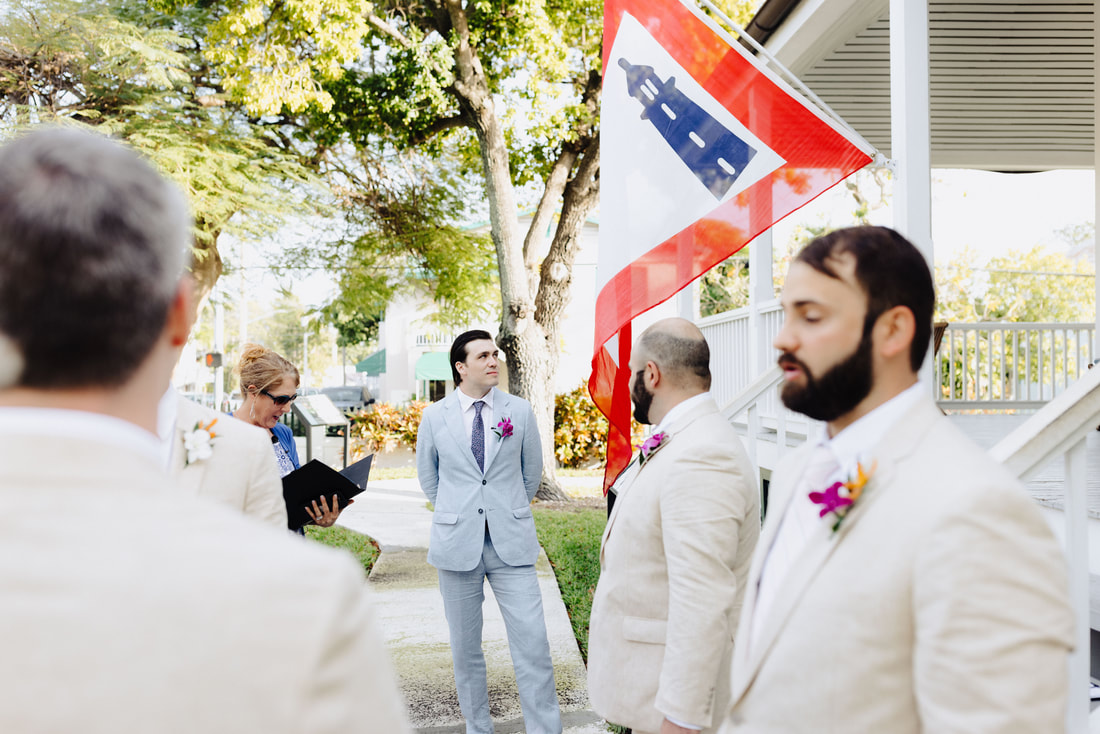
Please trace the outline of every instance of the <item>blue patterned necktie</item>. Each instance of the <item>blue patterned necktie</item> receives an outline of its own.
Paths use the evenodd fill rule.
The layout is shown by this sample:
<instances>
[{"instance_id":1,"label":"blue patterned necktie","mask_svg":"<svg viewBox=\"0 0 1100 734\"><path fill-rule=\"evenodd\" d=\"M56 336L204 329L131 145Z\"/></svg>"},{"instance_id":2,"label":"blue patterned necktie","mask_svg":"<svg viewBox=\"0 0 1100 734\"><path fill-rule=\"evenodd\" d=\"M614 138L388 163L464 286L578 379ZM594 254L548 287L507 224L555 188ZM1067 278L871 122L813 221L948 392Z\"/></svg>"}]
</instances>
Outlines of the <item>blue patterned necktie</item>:
<instances>
[{"instance_id":1,"label":"blue patterned necktie","mask_svg":"<svg viewBox=\"0 0 1100 734\"><path fill-rule=\"evenodd\" d=\"M471 445L472 451L479 468L484 472L484 426L481 415L485 403L480 400L474 402L475 414L472 428L471 439Z\"/></svg>"}]
</instances>

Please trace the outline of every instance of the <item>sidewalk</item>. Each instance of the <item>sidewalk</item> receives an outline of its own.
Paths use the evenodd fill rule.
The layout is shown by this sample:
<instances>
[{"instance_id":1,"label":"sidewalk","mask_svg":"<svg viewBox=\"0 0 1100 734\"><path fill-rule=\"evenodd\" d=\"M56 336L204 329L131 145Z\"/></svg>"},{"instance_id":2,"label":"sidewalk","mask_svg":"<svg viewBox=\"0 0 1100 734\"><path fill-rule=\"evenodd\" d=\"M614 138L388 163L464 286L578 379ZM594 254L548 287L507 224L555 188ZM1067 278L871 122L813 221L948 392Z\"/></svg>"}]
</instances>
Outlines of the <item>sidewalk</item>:
<instances>
[{"instance_id":1,"label":"sidewalk","mask_svg":"<svg viewBox=\"0 0 1100 734\"><path fill-rule=\"evenodd\" d=\"M456 697L446 624L435 569L425 562L432 515L415 479L374 481L341 515L339 524L374 537L383 552L369 576L380 621L408 705L411 724L421 734L461 734L465 728ZM586 672L551 568L543 552L536 566L542 595L563 723L566 734L607 734L604 722L588 708ZM525 731L502 619L487 583L483 635L489 686L490 707L497 734L511 734Z\"/></svg>"}]
</instances>

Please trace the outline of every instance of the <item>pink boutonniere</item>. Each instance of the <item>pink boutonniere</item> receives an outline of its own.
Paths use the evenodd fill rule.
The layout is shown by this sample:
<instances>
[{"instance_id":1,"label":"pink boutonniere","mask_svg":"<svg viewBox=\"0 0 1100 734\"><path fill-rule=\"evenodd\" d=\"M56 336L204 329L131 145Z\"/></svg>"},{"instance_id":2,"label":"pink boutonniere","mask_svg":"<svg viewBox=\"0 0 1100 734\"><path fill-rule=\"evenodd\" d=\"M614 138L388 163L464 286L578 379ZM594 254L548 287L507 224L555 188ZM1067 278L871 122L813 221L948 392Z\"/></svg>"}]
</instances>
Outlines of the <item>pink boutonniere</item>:
<instances>
[{"instance_id":1,"label":"pink boutonniere","mask_svg":"<svg viewBox=\"0 0 1100 734\"><path fill-rule=\"evenodd\" d=\"M819 516L823 518L832 514L832 532L835 533L850 510L860 498L867 484L873 475L877 466L877 462L871 466L870 471L865 471L862 464L857 463L857 476L845 482L836 482L822 492L809 492L809 498L812 502L821 506Z\"/></svg>"},{"instance_id":2,"label":"pink boutonniere","mask_svg":"<svg viewBox=\"0 0 1100 734\"><path fill-rule=\"evenodd\" d=\"M668 438L668 434L664 432L660 432L649 437L641 444L639 455L639 464L644 465L645 461L649 459L654 452L665 443Z\"/></svg>"},{"instance_id":3,"label":"pink boutonniere","mask_svg":"<svg viewBox=\"0 0 1100 734\"><path fill-rule=\"evenodd\" d=\"M513 435L514 429L510 418L506 417L500 420L496 426L491 429L494 434L498 437L498 440L502 440Z\"/></svg>"}]
</instances>

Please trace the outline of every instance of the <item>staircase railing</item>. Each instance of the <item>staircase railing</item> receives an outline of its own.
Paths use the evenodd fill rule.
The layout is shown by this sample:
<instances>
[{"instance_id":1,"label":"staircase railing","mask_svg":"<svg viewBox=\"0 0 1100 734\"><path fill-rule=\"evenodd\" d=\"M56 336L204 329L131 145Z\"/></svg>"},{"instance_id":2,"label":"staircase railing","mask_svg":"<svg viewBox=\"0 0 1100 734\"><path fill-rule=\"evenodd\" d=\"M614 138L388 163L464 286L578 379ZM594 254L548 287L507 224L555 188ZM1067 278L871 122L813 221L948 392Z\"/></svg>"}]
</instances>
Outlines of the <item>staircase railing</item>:
<instances>
[{"instance_id":1,"label":"staircase railing","mask_svg":"<svg viewBox=\"0 0 1100 734\"><path fill-rule=\"evenodd\" d=\"M746 449L756 466L760 466L757 441L762 429L760 409L762 400L765 396L773 395L782 377L782 371L776 366L762 374L746 388L721 411L732 424L743 412L747 412L747 424ZM781 452L787 445L787 425L785 411L779 410L776 422L776 438L777 452Z\"/></svg>"},{"instance_id":2,"label":"staircase railing","mask_svg":"<svg viewBox=\"0 0 1100 734\"><path fill-rule=\"evenodd\" d=\"M1090 661L1090 624L1087 462L1086 439L1100 421L1100 368L1087 372L991 449L990 454L1019 478L1026 479L1037 472L1052 459L1063 458L1065 464L1064 539L1069 571L1070 597L1075 613L1075 649L1070 661L1070 689L1067 731L1076 734L1089 731L1090 693L1089 667Z\"/></svg>"}]
</instances>

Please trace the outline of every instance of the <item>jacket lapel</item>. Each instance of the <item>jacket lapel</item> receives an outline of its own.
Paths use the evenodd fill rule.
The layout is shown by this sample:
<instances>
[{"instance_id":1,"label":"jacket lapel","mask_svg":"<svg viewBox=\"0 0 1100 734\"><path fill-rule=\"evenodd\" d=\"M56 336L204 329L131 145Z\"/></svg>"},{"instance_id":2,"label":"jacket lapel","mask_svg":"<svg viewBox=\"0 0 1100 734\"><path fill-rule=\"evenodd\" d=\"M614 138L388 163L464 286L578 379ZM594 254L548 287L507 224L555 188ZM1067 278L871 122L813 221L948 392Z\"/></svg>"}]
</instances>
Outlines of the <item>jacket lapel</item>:
<instances>
[{"instance_id":1,"label":"jacket lapel","mask_svg":"<svg viewBox=\"0 0 1100 734\"><path fill-rule=\"evenodd\" d=\"M802 453L797 471L785 477L782 507L774 507L776 521L767 523L766 532L761 536L748 578L744 606L746 610L738 629L733 670L733 704L737 703L745 693L790 616L813 580L854 526L889 488L897 475L899 462L914 449L939 415L934 405L923 399L906 412L881 443L870 449L870 459L878 464L863 494L834 533L830 521L823 519L782 582L757 640L751 640L757 589L764 561L777 533L779 522L793 498L793 490L797 485L810 455L809 450Z\"/></svg>"},{"instance_id":2,"label":"jacket lapel","mask_svg":"<svg viewBox=\"0 0 1100 734\"><path fill-rule=\"evenodd\" d=\"M717 405L712 399L708 399L695 406L686 413L675 420L666 430L668 437L660 446L650 452L645 465L641 464L640 455L636 457L623 471L621 491L617 493L617 499L605 527L601 542L600 561L603 561L603 550L610 536L612 526L626 500L630 488L637 479L648 463L654 459L658 451L674 439L676 434L701 417L717 411Z\"/></svg>"},{"instance_id":3,"label":"jacket lapel","mask_svg":"<svg viewBox=\"0 0 1100 734\"><path fill-rule=\"evenodd\" d=\"M445 422L449 433L454 438L458 452L466 457L470 465L477 474L482 473L475 460L467 435L463 419L461 406L456 389L446 400L444 407Z\"/></svg>"},{"instance_id":4,"label":"jacket lapel","mask_svg":"<svg viewBox=\"0 0 1100 734\"><path fill-rule=\"evenodd\" d=\"M485 439L486 443L485 474L488 474L492 465L503 446L504 439L497 436L493 431L493 426L486 426ZM493 399L493 418L497 423L504 418L512 418L512 409L510 395L492 387ZM509 439L522 438L516 432Z\"/></svg>"}]
</instances>

